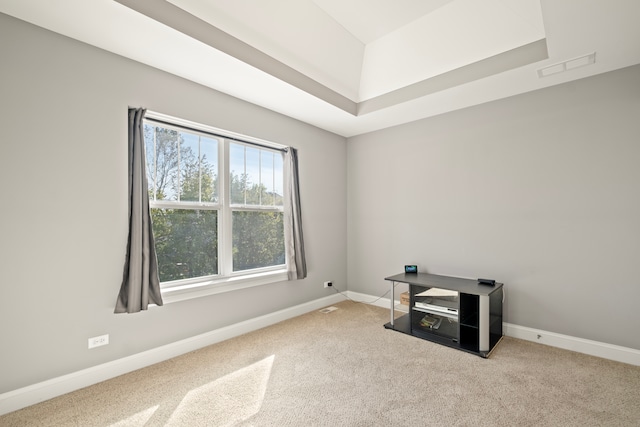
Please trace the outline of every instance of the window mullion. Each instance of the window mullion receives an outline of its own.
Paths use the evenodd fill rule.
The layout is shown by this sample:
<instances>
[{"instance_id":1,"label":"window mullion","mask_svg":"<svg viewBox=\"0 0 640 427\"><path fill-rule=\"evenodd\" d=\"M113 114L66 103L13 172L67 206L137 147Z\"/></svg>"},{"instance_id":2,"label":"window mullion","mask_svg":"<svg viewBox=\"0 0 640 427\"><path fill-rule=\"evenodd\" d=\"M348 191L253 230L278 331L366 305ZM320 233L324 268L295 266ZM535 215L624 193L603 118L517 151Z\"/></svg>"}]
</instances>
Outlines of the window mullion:
<instances>
[{"instance_id":1,"label":"window mullion","mask_svg":"<svg viewBox=\"0 0 640 427\"><path fill-rule=\"evenodd\" d=\"M180 139L180 135L178 132L178 138L176 142L177 146L177 200L180 201L181 199L182 194L181 179L181 150Z\"/></svg>"},{"instance_id":2,"label":"window mullion","mask_svg":"<svg viewBox=\"0 0 640 427\"><path fill-rule=\"evenodd\" d=\"M158 164L157 157L157 129L154 125L153 134L153 138L154 158L153 156L154 161L153 162L154 168L153 175L154 173L153 180L154 180L153 187L153 201L157 200L157 171L158 167L157 162Z\"/></svg>"},{"instance_id":3,"label":"window mullion","mask_svg":"<svg viewBox=\"0 0 640 427\"><path fill-rule=\"evenodd\" d=\"M243 205L247 205L247 183L248 185L247 176L247 147L243 146L244 163L243 172L244 170L243 179Z\"/></svg>"},{"instance_id":4,"label":"window mullion","mask_svg":"<svg viewBox=\"0 0 640 427\"><path fill-rule=\"evenodd\" d=\"M197 161L198 167L198 182L199 186L198 193L198 201L202 203L202 174L201 153L201 137L202 136L198 135L198 163Z\"/></svg>"},{"instance_id":5,"label":"window mullion","mask_svg":"<svg viewBox=\"0 0 640 427\"><path fill-rule=\"evenodd\" d=\"M262 192L263 194L262 187L262 150L258 150L258 177L259 187L258 185L259 191L258 204L260 205L264 204L262 202Z\"/></svg>"},{"instance_id":6,"label":"window mullion","mask_svg":"<svg viewBox=\"0 0 640 427\"><path fill-rule=\"evenodd\" d=\"M276 195L275 187L275 178L276 174L275 163L275 153L272 153L272 177L271 198L272 202L271 203L274 207L276 204L276 200L275 193Z\"/></svg>"},{"instance_id":7,"label":"window mullion","mask_svg":"<svg viewBox=\"0 0 640 427\"><path fill-rule=\"evenodd\" d=\"M229 142L226 138L221 140L222 144L219 144L219 158L224 160L220 162L221 167L219 183L219 188L221 205L219 221L219 265L220 273L224 276L230 275L232 271L232 212L230 206L230 200L231 194L230 187L231 183L230 172L230 149Z\"/></svg>"}]
</instances>

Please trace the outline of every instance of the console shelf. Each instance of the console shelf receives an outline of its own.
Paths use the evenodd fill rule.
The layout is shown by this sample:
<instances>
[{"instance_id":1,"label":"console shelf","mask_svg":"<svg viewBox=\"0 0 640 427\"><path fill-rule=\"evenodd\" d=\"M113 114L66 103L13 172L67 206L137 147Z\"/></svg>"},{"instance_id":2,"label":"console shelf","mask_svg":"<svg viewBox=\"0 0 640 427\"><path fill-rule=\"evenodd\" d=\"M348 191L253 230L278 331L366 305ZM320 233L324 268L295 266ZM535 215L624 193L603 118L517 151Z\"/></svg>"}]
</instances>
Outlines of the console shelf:
<instances>
[{"instance_id":1,"label":"console shelf","mask_svg":"<svg viewBox=\"0 0 640 427\"><path fill-rule=\"evenodd\" d=\"M503 283L497 283L493 286L481 285L475 280L420 273L405 273L384 278L391 283L391 318L389 323L385 324L385 328L390 329L472 353L486 358L503 336L502 321ZM409 306L408 313L395 319L394 290L397 283L405 283L409 285Z\"/></svg>"}]
</instances>

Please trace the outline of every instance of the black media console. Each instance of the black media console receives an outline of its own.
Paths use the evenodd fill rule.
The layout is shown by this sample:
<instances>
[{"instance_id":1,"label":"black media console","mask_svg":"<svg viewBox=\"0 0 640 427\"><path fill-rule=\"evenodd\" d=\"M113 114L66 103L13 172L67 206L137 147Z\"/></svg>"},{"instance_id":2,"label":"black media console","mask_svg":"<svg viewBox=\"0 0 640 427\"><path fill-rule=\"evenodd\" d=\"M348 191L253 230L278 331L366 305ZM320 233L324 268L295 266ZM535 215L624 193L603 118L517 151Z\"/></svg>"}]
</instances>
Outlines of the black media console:
<instances>
[{"instance_id":1,"label":"black media console","mask_svg":"<svg viewBox=\"0 0 640 427\"><path fill-rule=\"evenodd\" d=\"M391 283L391 320L384 327L390 329L472 353L486 358L502 338L502 308L504 291L502 282L491 285L480 284L475 280L421 273L404 273L384 278ZM405 283L409 285L409 313L396 319L394 290L397 283Z\"/></svg>"}]
</instances>

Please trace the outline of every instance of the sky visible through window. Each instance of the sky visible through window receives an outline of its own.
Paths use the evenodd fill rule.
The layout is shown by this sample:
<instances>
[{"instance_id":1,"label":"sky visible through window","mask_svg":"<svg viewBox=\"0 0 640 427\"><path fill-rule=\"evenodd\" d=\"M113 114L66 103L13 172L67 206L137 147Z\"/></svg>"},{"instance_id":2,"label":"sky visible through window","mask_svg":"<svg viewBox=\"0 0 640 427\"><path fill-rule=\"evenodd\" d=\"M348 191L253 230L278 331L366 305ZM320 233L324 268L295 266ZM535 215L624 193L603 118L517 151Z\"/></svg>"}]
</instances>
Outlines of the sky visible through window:
<instances>
[{"instance_id":1,"label":"sky visible through window","mask_svg":"<svg viewBox=\"0 0 640 427\"><path fill-rule=\"evenodd\" d=\"M262 205L272 205L276 204L272 194L283 195L283 161L281 152L262 149L255 147L232 143L230 146L230 173L240 176L246 172L249 184L261 184L264 188L264 193L265 197L262 201Z\"/></svg>"},{"instance_id":2,"label":"sky visible through window","mask_svg":"<svg viewBox=\"0 0 640 427\"><path fill-rule=\"evenodd\" d=\"M185 188L185 174L190 174L192 183L198 182L198 176L208 175L214 178L219 174L218 144L223 142L215 137L147 124L145 130L149 184L151 192L156 187L158 198L164 200L178 200L177 189L181 191L180 200L187 201L217 202L217 190L208 191L203 187L201 191L192 184L189 192ZM247 189L257 185L263 189L258 205L279 205L283 195L283 157L281 152L238 143L229 142L230 174L241 180L246 173ZM245 200L235 199L234 203L244 204ZM255 198L250 204L256 204ZM181 143L179 149L177 143Z\"/></svg>"}]
</instances>

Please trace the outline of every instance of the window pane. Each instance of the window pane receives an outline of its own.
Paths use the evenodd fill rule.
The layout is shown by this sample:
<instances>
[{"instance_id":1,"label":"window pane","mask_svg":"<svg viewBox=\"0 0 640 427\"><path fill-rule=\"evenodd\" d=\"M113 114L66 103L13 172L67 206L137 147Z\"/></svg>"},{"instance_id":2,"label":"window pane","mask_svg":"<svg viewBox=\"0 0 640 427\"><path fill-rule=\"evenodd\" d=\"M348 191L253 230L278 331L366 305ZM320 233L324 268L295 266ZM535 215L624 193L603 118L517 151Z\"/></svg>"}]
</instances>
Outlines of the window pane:
<instances>
[{"instance_id":1,"label":"window pane","mask_svg":"<svg viewBox=\"0 0 640 427\"><path fill-rule=\"evenodd\" d=\"M244 204L244 195L246 179L245 170L244 149L244 145L235 144L231 143L229 146L230 150L230 181L229 185L230 191L230 200L231 204Z\"/></svg>"},{"instance_id":2,"label":"window pane","mask_svg":"<svg viewBox=\"0 0 640 427\"><path fill-rule=\"evenodd\" d=\"M180 156L179 161L181 174L180 187L180 200L185 201L200 202L200 179L199 156L199 136L192 134L180 132Z\"/></svg>"},{"instance_id":3,"label":"window pane","mask_svg":"<svg viewBox=\"0 0 640 427\"><path fill-rule=\"evenodd\" d=\"M258 212L237 211L233 213L233 271L238 271L285 264L283 213L279 212Z\"/></svg>"},{"instance_id":4,"label":"window pane","mask_svg":"<svg viewBox=\"0 0 640 427\"><path fill-rule=\"evenodd\" d=\"M213 210L159 209L155 208L151 210L156 251L158 260L160 282L214 275L218 273L218 255L217 232L218 212Z\"/></svg>"},{"instance_id":5,"label":"window pane","mask_svg":"<svg viewBox=\"0 0 640 427\"><path fill-rule=\"evenodd\" d=\"M201 201L219 203L218 190L217 168L219 164L218 159L218 140L207 137L201 137L200 142L200 157L201 179Z\"/></svg>"},{"instance_id":6,"label":"window pane","mask_svg":"<svg viewBox=\"0 0 640 427\"><path fill-rule=\"evenodd\" d=\"M149 193L151 200L159 200L218 203L218 140L207 136L156 126L146 123L144 127L145 144Z\"/></svg>"},{"instance_id":7,"label":"window pane","mask_svg":"<svg viewBox=\"0 0 640 427\"><path fill-rule=\"evenodd\" d=\"M178 153L180 137L178 131L153 126L145 125L144 132L146 153L150 195L158 200L178 200L178 194L180 186L179 181L179 157Z\"/></svg>"},{"instance_id":8,"label":"window pane","mask_svg":"<svg viewBox=\"0 0 640 427\"><path fill-rule=\"evenodd\" d=\"M274 171L275 175L275 179L274 181L275 185L274 189L275 201L274 206L283 206L284 186L284 178L283 167L284 161L282 153L276 153L274 160L275 169Z\"/></svg>"},{"instance_id":9,"label":"window pane","mask_svg":"<svg viewBox=\"0 0 640 427\"><path fill-rule=\"evenodd\" d=\"M274 161L275 153L270 151L262 150L261 153L261 186L261 205L266 206L274 206Z\"/></svg>"},{"instance_id":10,"label":"window pane","mask_svg":"<svg viewBox=\"0 0 640 427\"><path fill-rule=\"evenodd\" d=\"M245 171L246 175L245 194L245 205L260 205L260 150L252 147L245 147L245 154L246 162Z\"/></svg>"},{"instance_id":11,"label":"window pane","mask_svg":"<svg viewBox=\"0 0 640 427\"><path fill-rule=\"evenodd\" d=\"M283 182L283 161L281 152L272 150L231 143L230 148L230 184L231 204L245 206L282 206Z\"/></svg>"},{"instance_id":12,"label":"window pane","mask_svg":"<svg viewBox=\"0 0 640 427\"><path fill-rule=\"evenodd\" d=\"M180 164L181 176L181 201L200 202L218 202L217 183L217 167L218 140L195 134L181 132Z\"/></svg>"},{"instance_id":13,"label":"window pane","mask_svg":"<svg viewBox=\"0 0 640 427\"><path fill-rule=\"evenodd\" d=\"M156 185L155 181L156 175L155 171L156 167L155 160L155 146L154 137L155 127L144 123L144 137L145 145L146 167L148 186L148 192L150 200L155 200L155 191Z\"/></svg>"}]
</instances>

